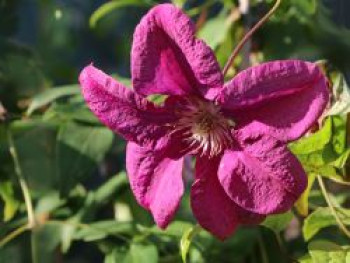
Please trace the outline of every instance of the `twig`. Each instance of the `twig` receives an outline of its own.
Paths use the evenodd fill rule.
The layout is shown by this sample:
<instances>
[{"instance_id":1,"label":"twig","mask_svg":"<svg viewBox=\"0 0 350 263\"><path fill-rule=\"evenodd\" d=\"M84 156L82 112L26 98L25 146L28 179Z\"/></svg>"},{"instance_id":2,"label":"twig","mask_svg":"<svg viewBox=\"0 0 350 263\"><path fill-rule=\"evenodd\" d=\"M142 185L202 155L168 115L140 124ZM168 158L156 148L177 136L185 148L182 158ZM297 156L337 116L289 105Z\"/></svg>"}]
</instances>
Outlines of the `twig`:
<instances>
[{"instance_id":1,"label":"twig","mask_svg":"<svg viewBox=\"0 0 350 263\"><path fill-rule=\"evenodd\" d=\"M332 203L328 194L325 186L321 176L319 174L317 177L320 188L325 199L337 223L339 227L348 238L350 238L350 232L344 224L338 215L338 214L335 208Z\"/></svg>"},{"instance_id":2,"label":"twig","mask_svg":"<svg viewBox=\"0 0 350 263\"><path fill-rule=\"evenodd\" d=\"M15 238L29 229L28 224L26 224L16 229L10 233L1 240L0 241L0 248L2 247L9 242Z\"/></svg>"},{"instance_id":3,"label":"twig","mask_svg":"<svg viewBox=\"0 0 350 263\"><path fill-rule=\"evenodd\" d=\"M223 70L223 74L224 76L226 75L228 70L232 64L236 56L237 56L241 49L248 40L255 32L258 29L270 18L277 9L281 3L283 1L281 0L277 0L276 2L269 12L256 24L253 27L243 38L236 47L231 54Z\"/></svg>"},{"instance_id":4,"label":"twig","mask_svg":"<svg viewBox=\"0 0 350 263\"><path fill-rule=\"evenodd\" d=\"M14 164L15 172L17 176L23 195L26 207L28 218L28 228L33 228L36 224L33 206L28 186L24 178L22 170L19 162L18 155L13 138L10 128L8 126L7 133L8 142L9 146L9 150L13 160Z\"/></svg>"}]
</instances>

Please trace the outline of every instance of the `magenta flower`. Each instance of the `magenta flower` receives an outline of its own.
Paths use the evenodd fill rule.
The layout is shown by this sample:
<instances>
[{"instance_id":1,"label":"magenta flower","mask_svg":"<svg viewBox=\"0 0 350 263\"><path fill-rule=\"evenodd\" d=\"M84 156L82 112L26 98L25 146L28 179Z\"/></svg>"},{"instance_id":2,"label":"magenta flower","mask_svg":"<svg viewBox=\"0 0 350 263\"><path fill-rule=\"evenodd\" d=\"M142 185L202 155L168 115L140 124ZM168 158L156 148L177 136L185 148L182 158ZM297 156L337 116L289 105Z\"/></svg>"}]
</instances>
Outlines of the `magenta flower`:
<instances>
[{"instance_id":1,"label":"magenta flower","mask_svg":"<svg viewBox=\"0 0 350 263\"><path fill-rule=\"evenodd\" d=\"M301 165L285 144L301 137L319 118L328 101L327 81L315 64L296 60L274 61L250 68L240 73L228 83L224 84L223 77L213 52L203 41L196 38L193 23L182 11L169 4L155 6L142 20L135 30L131 57L133 90L127 88L93 66L88 66L81 72L80 81L84 97L91 110L105 125L128 140L126 164L132 190L139 204L151 212L158 227L165 228L173 218L184 191L182 172L184 156L193 154L196 158L195 179L191 189L191 204L194 214L200 225L221 239L228 238L239 224L259 223L269 214L282 213L290 209L306 187L307 178ZM152 94L169 95L163 105L156 105L145 98Z\"/></svg>"}]
</instances>

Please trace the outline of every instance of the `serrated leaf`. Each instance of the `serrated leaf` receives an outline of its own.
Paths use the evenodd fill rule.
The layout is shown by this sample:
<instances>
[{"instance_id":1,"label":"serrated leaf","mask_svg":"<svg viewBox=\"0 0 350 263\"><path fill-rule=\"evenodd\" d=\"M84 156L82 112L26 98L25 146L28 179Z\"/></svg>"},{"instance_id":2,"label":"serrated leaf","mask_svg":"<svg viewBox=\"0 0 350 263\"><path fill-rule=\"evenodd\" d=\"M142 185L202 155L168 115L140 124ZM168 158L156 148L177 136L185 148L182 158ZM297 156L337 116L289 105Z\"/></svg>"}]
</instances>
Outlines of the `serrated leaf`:
<instances>
[{"instance_id":1,"label":"serrated leaf","mask_svg":"<svg viewBox=\"0 0 350 263\"><path fill-rule=\"evenodd\" d=\"M304 238L307 242L309 240L315 235L322 229L330 226L334 226L337 224L336 220L331 212L332 211L328 208L323 208L319 207L304 220L304 224L302 230ZM339 217L345 225L350 225L350 210L341 208L336 208Z\"/></svg>"},{"instance_id":2,"label":"serrated leaf","mask_svg":"<svg viewBox=\"0 0 350 263\"><path fill-rule=\"evenodd\" d=\"M67 85L69 86L65 86L53 88L45 91L33 97L31 102L27 110L27 115L31 115L34 111L46 105L59 98L66 96L78 94L80 93L80 90L78 85Z\"/></svg>"},{"instance_id":3,"label":"serrated leaf","mask_svg":"<svg viewBox=\"0 0 350 263\"><path fill-rule=\"evenodd\" d=\"M293 213L290 211L287 212L282 214L268 216L262 223L262 225L268 228L277 233L285 229L293 218Z\"/></svg>"},{"instance_id":4,"label":"serrated leaf","mask_svg":"<svg viewBox=\"0 0 350 263\"><path fill-rule=\"evenodd\" d=\"M194 237L201 231L201 227L198 225L196 225L191 228L185 231L180 241L180 251L182 259L183 262L186 263L187 261L187 255L189 251L190 246Z\"/></svg>"}]
</instances>

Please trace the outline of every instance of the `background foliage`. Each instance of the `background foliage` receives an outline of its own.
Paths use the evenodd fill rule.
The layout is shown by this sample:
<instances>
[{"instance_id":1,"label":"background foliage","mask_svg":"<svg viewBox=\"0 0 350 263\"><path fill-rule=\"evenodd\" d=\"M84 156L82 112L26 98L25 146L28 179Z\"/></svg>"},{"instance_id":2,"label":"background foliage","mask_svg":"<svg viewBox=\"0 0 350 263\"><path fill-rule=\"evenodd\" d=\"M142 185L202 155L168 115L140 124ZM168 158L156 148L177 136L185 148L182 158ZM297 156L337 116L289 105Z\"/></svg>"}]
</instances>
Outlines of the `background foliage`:
<instances>
[{"instance_id":1,"label":"background foliage","mask_svg":"<svg viewBox=\"0 0 350 263\"><path fill-rule=\"evenodd\" d=\"M154 226L150 215L137 205L130 191L125 171L125 142L100 124L85 106L77 84L77 76L82 67L91 62L125 82L130 84L129 57L133 31L140 18L158 1L138 0L89 1L85 0L0 0L0 122L0 262L66 263L95 262L114 263L199 262L245 262L249 263L284 262L350 262L349 238L350 212L349 206L350 184L348 158L350 154L348 114L350 107L350 19L347 13L350 9L350 3L345 0L285 0L270 21L254 35L228 73L228 78L247 66L274 59L297 58L318 62L328 76L333 95L332 102L325 114L308 136L289 146L298 157L309 175L309 186L292 211L285 214L270 217L259 226L241 228L229 239L222 243L198 228L189 208L188 192L174 221L165 232ZM270 0L250 1L250 8L244 11L241 4L246 1L222 0L174 0L173 3L183 8L195 21L198 33L215 51L221 66L225 63L231 51L247 30L267 12L274 2Z\"/></svg>"}]
</instances>

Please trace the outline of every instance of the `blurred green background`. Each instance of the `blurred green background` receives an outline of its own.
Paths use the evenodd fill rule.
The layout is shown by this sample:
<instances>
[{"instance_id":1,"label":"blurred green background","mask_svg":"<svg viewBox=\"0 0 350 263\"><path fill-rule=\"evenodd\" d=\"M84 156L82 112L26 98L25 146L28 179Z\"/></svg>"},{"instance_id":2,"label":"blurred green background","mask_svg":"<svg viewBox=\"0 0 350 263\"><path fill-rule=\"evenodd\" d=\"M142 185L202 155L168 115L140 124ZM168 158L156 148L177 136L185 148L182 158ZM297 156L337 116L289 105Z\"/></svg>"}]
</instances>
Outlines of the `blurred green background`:
<instances>
[{"instance_id":1,"label":"blurred green background","mask_svg":"<svg viewBox=\"0 0 350 263\"><path fill-rule=\"evenodd\" d=\"M296 58L319 62L329 77L334 95L329 111L315 134L292 145L291 149L298 155L310 177L310 188L294 210L283 215L270 217L262 226L242 227L226 242L219 241L203 230L198 233L189 205L188 190L174 221L165 232L154 226L151 216L137 205L130 191L125 171L125 142L99 123L86 107L80 93L77 81L80 70L90 62L124 82L130 84L130 51L134 29L142 16L153 6L161 2L146 0L0 0L0 259L1 263L53 262L76 263L82 262L129 263L181 262L187 256L187 262L241 263L292 262L350 262L348 254L349 235L340 230L334 217L334 209L344 225L350 224L348 173L349 139L347 131L347 117L350 107L350 94L347 82L350 78L350 2L346 0L284 0L275 14L253 37L244 48L227 75L228 79L244 68L267 60ZM236 1L232 0L173 0L174 4L183 8L196 24L198 36L203 39L213 48L222 67L244 33L262 17L275 3L271 0ZM29 191L35 216L35 227L27 228L27 210L23 195L23 180ZM328 196L317 184L316 174L324 178ZM191 183L190 161L188 162L187 185ZM324 199L325 195L333 202L334 208ZM245 3L249 4L247 9L242 8Z\"/></svg>"}]
</instances>

